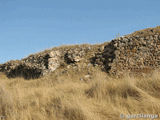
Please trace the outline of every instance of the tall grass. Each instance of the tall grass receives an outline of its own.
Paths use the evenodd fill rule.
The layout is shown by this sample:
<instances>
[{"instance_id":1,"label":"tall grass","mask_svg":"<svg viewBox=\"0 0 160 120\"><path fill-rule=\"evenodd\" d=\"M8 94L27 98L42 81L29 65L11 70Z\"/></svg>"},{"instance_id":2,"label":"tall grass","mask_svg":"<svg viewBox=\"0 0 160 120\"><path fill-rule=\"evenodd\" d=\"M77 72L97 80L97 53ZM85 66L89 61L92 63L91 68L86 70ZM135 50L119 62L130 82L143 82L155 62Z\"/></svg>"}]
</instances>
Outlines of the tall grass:
<instances>
[{"instance_id":1,"label":"tall grass","mask_svg":"<svg viewBox=\"0 0 160 120\"><path fill-rule=\"evenodd\" d=\"M78 72L62 73L64 74L53 73L49 75L39 79L31 80L25 80L22 78L9 79L4 75L0 73L0 116L5 116L5 120L120 120L120 114L136 114L141 113L148 114L156 114L160 113L160 77L159 72L155 71L151 76L141 77L131 77L127 76L122 78L113 78L108 76L102 72L97 69L90 74L91 77L85 77L88 72L84 70Z\"/></svg>"}]
</instances>

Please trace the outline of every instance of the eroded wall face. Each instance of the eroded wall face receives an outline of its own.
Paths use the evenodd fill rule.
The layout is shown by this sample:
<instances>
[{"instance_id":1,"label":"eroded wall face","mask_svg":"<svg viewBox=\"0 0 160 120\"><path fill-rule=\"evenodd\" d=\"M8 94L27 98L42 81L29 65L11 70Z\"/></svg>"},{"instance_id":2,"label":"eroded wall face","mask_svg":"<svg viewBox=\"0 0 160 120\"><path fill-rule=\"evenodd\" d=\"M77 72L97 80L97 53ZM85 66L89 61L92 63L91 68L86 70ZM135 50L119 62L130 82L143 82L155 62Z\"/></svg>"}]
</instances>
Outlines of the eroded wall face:
<instances>
[{"instance_id":1,"label":"eroded wall face","mask_svg":"<svg viewBox=\"0 0 160 120\"><path fill-rule=\"evenodd\" d=\"M160 67L160 35L158 34L155 35L147 36L144 37L136 36L121 37L117 39L111 41L111 42L109 45L105 46L104 52L102 54L105 60L103 62L106 68L108 68L109 66L108 72L112 74L123 74L125 70L126 71L137 72L142 72L146 73L152 71L150 70L156 69Z\"/></svg>"},{"instance_id":2,"label":"eroded wall face","mask_svg":"<svg viewBox=\"0 0 160 120\"><path fill-rule=\"evenodd\" d=\"M51 51L51 52L43 54L37 55L32 55L26 58L21 60L11 61L8 62L0 66L1 70L0 71L5 73L9 78L20 77L24 77L26 79L31 79L38 78L48 73L53 71L59 67L60 63L60 58L59 60L60 53L57 51Z\"/></svg>"},{"instance_id":3,"label":"eroded wall face","mask_svg":"<svg viewBox=\"0 0 160 120\"><path fill-rule=\"evenodd\" d=\"M4 64L0 65L0 72L4 72L9 77L14 77L21 76L27 79L33 78L37 78L46 74L54 71L62 65L62 69L70 65L74 65L80 66L80 63L88 63L101 68L110 74L115 75L121 75L128 71L138 73L144 72L145 73L149 72L155 69L160 68L160 27L156 27L158 28L144 30L122 37L113 40L105 44L95 45L78 45L70 47L62 47L54 49L47 50L36 54L31 55L28 57L21 60L14 61L10 61Z\"/></svg>"},{"instance_id":4,"label":"eroded wall face","mask_svg":"<svg viewBox=\"0 0 160 120\"><path fill-rule=\"evenodd\" d=\"M87 47L83 47L79 46L79 47L72 48L68 48L56 50L52 50L45 52L43 52L39 54L35 54L31 55L28 57L21 60L14 61L10 61L2 65L0 65L0 71L5 73L7 76L11 78L16 77L24 77L25 79L29 79L38 78L49 73L54 71L58 68L63 64L75 64L79 62L83 59L90 48L86 46Z\"/></svg>"}]
</instances>

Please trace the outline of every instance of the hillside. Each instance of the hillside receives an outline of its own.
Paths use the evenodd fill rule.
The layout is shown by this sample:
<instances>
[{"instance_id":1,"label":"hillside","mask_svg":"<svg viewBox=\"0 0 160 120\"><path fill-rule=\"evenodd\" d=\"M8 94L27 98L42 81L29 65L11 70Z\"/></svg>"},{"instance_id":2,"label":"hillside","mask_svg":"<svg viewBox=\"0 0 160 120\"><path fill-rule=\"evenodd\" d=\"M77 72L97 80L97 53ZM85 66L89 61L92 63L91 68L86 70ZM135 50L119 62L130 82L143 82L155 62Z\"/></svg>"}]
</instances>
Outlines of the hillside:
<instances>
[{"instance_id":1,"label":"hillside","mask_svg":"<svg viewBox=\"0 0 160 120\"><path fill-rule=\"evenodd\" d=\"M123 114L124 119L130 118L132 114L150 114L145 118L156 118L157 120L160 112L160 97L159 93L160 87L160 77L159 73L160 61L160 27L158 27L137 31L131 34L120 37L105 43L92 45L86 44L82 45L62 46L46 50L29 56L20 60L12 60L0 65L0 116L5 117L5 120L121 120L120 115ZM143 118L137 118L138 120Z\"/></svg>"},{"instance_id":2,"label":"hillside","mask_svg":"<svg viewBox=\"0 0 160 120\"><path fill-rule=\"evenodd\" d=\"M92 45L86 44L82 45L64 46L59 47L48 50L43 51L39 53L31 55L26 58L21 59L23 60L10 61L4 64L0 65L0 71L5 73L9 78L20 77L24 77L25 79L29 79L38 78L42 76L57 70L58 69L64 69L73 68L80 69L80 67L97 66L107 73L112 75L121 76L125 71L133 73L142 73L140 72L146 73L159 68L160 62L160 28L159 26L155 28L150 28L143 30L137 31L129 35L123 36L115 39L109 42L97 45Z\"/></svg>"}]
</instances>

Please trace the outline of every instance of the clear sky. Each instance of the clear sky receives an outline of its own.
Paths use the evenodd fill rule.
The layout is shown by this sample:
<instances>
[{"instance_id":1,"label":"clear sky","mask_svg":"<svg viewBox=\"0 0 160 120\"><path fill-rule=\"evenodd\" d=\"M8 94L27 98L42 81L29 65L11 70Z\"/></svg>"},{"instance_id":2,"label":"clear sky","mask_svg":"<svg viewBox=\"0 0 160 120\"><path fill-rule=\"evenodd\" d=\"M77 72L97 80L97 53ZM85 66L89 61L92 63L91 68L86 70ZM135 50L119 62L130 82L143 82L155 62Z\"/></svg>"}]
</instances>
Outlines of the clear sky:
<instances>
[{"instance_id":1,"label":"clear sky","mask_svg":"<svg viewBox=\"0 0 160 120\"><path fill-rule=\"evenodd\" d=\"M143 29L149 27L154 27L160 24L160 0L0 0L0 63L2 63L12 59L20 59L29 55L29 54L41 51L47 48L53 48L51 47L67 44L92 43L99 43L111 40L116 37L117 34L123 35L131 33L137 30Z\"/></svg>"}]
</instances>

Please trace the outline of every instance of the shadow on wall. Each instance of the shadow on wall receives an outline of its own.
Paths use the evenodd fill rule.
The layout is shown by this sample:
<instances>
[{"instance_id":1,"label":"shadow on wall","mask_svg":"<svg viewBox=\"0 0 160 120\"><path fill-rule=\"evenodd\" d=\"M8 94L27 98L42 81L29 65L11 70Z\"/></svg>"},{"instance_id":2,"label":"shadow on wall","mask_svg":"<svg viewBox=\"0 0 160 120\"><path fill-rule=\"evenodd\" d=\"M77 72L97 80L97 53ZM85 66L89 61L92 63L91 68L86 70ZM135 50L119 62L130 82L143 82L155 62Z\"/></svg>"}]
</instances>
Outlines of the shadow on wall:
<instances>
[{"instance_id":1,"label":"shadow on wall","mask_svg":"<svg viewBox=\"0 0 160 120\"><path fill-rule=\"evenodd\" d=\"M10 70L10 72L6 73L6 74L8 78L23 77L25 79L34 79L39 78L42 74L42 70L37 68L25 66L24 65L20 65L15 68Z\"/></svg>"},{"instance_id":2,"label":"shadow on wall","mask_svg":"<svg viewBox=\"0 0 160 120\"><path fill-rule=\"evenodd\" d=\"M105 46L103 51L96 53L95 56L90 59L91 63L96 66L96 65L101 66L102 70L108 73L109 73L109 72L111 69L111 64L113 63L113 59L114 61L116 54L115 56L116 47L114 45L114 41L111 41L110 43Z\"/></svg>"}]
</instances>

